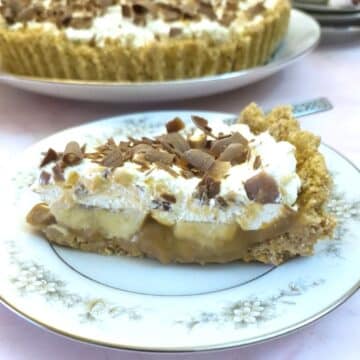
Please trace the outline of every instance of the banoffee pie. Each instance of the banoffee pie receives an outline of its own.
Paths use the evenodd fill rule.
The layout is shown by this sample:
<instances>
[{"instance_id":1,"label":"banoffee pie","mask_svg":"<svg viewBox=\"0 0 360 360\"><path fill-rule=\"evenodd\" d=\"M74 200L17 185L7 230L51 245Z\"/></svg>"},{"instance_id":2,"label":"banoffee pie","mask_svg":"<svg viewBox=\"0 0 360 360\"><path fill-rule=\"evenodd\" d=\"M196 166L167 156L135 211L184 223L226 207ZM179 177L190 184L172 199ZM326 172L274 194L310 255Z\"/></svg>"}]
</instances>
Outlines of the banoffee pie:
<instances>
[{"instance_id":1,"label":"banoffee pie","mask_svg":"<svg viewBox=\"0 0 360 360\"><path fill-rule=\"evenodd\" d=\"M162 134L150 136L146 133L116 141L112 138L92 149L70 140L63 150L47 149L40 160L39 179L32 189L39 194L39 201L28 214L27 222L43 233L50 242L63 246L100 253L150 257L165 263L224 263L236 260L257 261L277 265L292 257L311 255L315 242L331 234L336 221L323 209L331 189L331 179L322 156L318 150L319 138L301 129L288 107L279 107L266 115L253 103L241 113L237 123L228 125L220 121L211 123L205 118L193 115L191 124L187 124L180 118L169 119Z\"/></svg>"},{"instance_id":2,"label":"banoffee pie","mask_svg":"<svg viewBox=\"0 0 360 360\"><path fill-rule=\"evenodd\" d=\"M190 78L223 73L249 68L265 63L273 53L286 34L290 12L289 0L0 0L0 56L3 70L15 74L35 77L95 81L118 81L123 82L156 81Z\"/></svg>"}]
</instances>

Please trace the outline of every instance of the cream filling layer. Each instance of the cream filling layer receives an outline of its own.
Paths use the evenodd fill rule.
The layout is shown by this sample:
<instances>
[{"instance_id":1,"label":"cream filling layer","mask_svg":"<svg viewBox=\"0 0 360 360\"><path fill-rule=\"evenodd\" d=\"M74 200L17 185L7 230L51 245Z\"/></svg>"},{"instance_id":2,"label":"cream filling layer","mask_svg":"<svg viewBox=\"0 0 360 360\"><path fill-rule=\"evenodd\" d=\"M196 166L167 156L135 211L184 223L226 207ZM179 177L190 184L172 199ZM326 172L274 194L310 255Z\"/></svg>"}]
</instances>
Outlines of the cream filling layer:
<instances>
[{"instance_id":1,"label":"cream filling layer","mask_svg":"<svg viewBox=\"0 0 360 360\"><path fill-rule=\"evenodd\" d=\"M122 16L120 5L109 6L104 15L95 17L91 27L87 29L77 29L69 27L63 30L59 30L56 25L50 22L41 22L31 21L27 22L26 26L31 29L39 29L57 34L64 33L69 40L82 42L95 41L97 45L101 47L105 46L107 40L116 40L127 46L139 47L148 45L160 38L169 38L169 33L171 28L178 28L182 30L180 38L194 38L208 36L214 41L220 43L230 38L235 33L242 33L246 27L251 26L262 20L262 14L255 16L252 20L248 20L242 12L260 2L258 0L248 0L244 1L240 1L238 6L239 10L238 16L227 28L216 21L204 17L198 21L181 21L167 22L162 19L154 19L148 18L146 25L144 26L134 24L131 20ZM266 8L271 9L275 7L279 0L265 0L264 5ZM9 27L12 30L22 29L25 25L19 22ZM221 11L221 6L216 7ZM44 1L45 7L48 2Z\"/></svg>"},{"instance_id":2,"label":"cream filling layer","mask_svg":"<svg viewBox=\"0 0 360 360\"><path fill-rule=\"evenodd\" d=\"M296 171L295 147L287 142L282 141L278 142L267 132L256 135L252 134L247 125L239 124L228 126L211 124L214 133L240 132L249 142L251 153L249 160L242 164L231 167L226 177L221 181L220 196L224 198L228 205L224 207L219 206L216 200L212 199L207 203L203 203L197 198L193 196L200 179L195 177L188 179L181 176L174 177L164 170L154 167L150 172L142 172L136 164L128 162L104 178L104 168L85 159L80 165L67 168L65 174L66 183L76 176L76 184L67 187L61 186L53 182L47 185L35 185L35 191L40 193L42 200L49 204L52 209L60 213L64 209L71 209L78 206L90 209L94 208L103 209L113 216L114 212L119 218L124 214L137 212L138 216L133 219L140 225L139 217L144 219L147 215L151 215L155 220L164 225L171 226L181 221L226 224L239 224L243 230L255 230L263 228L280 218L287 215L290 208L296 212L296 202L301 183ZM248 199L244 185L245 181L262 171L266 172L274 178L278 186L280 195L275 204L260 205ZM167 209L161 207L161 195L165 193L176 196L176 202ZM261 160L261 167L255 170L253 165L257 155ZM131 217L127 217L128 227L131 226ZM52 163L47 171L51 172ZM172 167L177 170L176 166Z\"/></svg>"}]
</instances>

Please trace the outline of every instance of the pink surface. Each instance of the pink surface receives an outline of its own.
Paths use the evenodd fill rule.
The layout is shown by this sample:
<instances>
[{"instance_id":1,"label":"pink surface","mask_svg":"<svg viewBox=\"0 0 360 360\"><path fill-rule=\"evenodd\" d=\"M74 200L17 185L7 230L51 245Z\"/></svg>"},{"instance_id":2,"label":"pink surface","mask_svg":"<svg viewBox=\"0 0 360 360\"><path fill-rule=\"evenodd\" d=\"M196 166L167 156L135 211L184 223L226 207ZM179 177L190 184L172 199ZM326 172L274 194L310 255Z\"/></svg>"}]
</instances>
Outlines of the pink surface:
<instances>
[{"instance_id":1,"label":"pink surface","mask_svg":"<svg viewBox=\"0 0 360 360\"><path fill-rule=\"evenodd\" d=\"M321 96L327 96L335 106L334 110L300 119L302 126L320 135L324 142L336 148L360 167L360 37L325 43L308 57L268 79L240 90L206 98L161 104L115 105L87 103L54 99L23 92L0 84L0 170L16 154L27 146L56 131L103 117L137 111L167 109L189 109L237 112L250 101L255 101L265 108L269 108L274 105L299 102ZM38 328L13 314L0 304L0 359L22 360L35 359L39 360L76 359L156 359L160 358L179 359L348 359L360 359L360 295L358 291L353 297L327 317L308 327L286 337L255 346L208 354L164 355L123 352L99 348L71 341ZM357 185L349 180L349 186Z\"/></svg>"}]
</instances>

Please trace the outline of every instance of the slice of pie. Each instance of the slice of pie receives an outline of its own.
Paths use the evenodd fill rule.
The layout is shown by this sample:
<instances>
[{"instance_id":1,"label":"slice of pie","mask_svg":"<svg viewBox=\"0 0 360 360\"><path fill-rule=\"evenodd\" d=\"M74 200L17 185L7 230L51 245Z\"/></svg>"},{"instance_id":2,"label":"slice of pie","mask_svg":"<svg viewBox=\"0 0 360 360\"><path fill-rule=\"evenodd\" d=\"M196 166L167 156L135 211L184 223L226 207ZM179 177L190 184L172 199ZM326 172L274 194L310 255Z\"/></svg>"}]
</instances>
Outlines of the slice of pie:
<instances>
[{"instance_id":1,"label":"slice of pie","mask_svg":"<svg viewBox=\"0 0 360 360\"><path fill-rule=\"evenodd\" d=\"M299 124L292 116L290 108L280 106L265 116L253 103L242 112L237 123L230 126L220 122L210 123L202 117L192 116L193 125L187 127L180 118L169 120L163 134L153 137L142 134L137 138L129 138L118 141L111 139L94 149L88 149L71 140L61 153L49 148L40 163L39 182L33 187L42 200L28 214L27 221L42 232L50 242L82 250L108 254L126 254L132 256L147 256L163 262L200 263L222 263L239 260L278 264L297 255L311 255L316 241L331 234L335 224L334 219L323 210L331 189L331 180L322 155L318 152L319 138L299 128Z\"/></svg>"},{"instance_id":2,"label":"slice of pie","mask_svg":"<svg viewBox=\"0 0 360 360\"><path fill-rule=\"evenodd\" d=\"M54 79L67 79L89 81L99 81L140 82L173 80L213 75L242 70L265 64L286 36L290 15L291 5L289 0L0 0L0 53L2 70L13 74Z\"/></svg>"}]
</instances>

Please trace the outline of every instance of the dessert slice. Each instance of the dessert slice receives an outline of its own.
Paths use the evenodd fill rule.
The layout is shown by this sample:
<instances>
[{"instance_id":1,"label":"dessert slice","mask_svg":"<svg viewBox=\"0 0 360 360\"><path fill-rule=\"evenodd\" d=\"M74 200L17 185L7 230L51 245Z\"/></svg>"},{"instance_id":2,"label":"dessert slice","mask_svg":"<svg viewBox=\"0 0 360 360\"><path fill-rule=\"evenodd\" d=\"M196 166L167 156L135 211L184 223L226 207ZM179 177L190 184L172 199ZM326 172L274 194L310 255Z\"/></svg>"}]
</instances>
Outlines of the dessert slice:
<instances>
[{"instance_id":1,"label":"dessert slice","mask_svg":"<svg viewBox=\"0 0 360 360\"><path fill-rule=\"evenodd\" d=\"M110 254L126 254L132 256L147 256L163 262L202 263L223 263L241 259L276 264L298 255L311 255L317 239L331 235L335 222L323 209L329 195L331 182L323 157L318 150L319 138L300 129L289 108L279 107L266 116L253 103L244 110L236 124L228 125L218 122L211 124L203 117L192 116L193 126L187 128L180 118L171 119L166 125L166 132L150 139L145 132L142 137L116 141L112 139L94 149L86 149L75 142L69 142L62 153L49 149L40 163L39 183L33 186L42 200L28 214L27 221L42 232L50 242L82 250Z\"/></svg>"},{"instance_id":2,"label":"dessert slice","mask_svg":"<svg viewBox=\"0 0 360 360\"><path fill-rule=\"evenodd\" d=\"M219 74L251 68L266 63L286 36L291 8L289 0L76 0L0 0L0 53L2 70L19 75L57 79L71 79L89 81L109 81L132 82L159 81L198 77Z\"/></svg>"}]
</instances>

